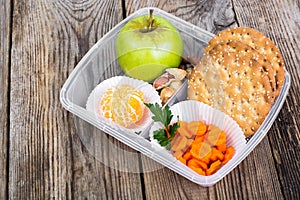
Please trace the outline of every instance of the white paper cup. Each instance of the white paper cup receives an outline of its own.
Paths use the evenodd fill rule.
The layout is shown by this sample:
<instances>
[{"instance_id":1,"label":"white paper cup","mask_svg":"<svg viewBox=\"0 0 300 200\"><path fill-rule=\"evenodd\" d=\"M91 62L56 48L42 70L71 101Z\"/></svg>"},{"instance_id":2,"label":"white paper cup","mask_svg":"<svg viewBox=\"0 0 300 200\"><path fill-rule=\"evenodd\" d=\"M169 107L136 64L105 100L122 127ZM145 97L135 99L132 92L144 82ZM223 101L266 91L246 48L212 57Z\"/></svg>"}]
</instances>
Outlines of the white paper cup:
<instances>
[{"instance_id":1,"label":"white paper cup","mask_svg":"<svg viewBox=\"0 0 300 200\"><path fill-rule=\"evenodd\" d=\"M175 123L177 120L177 116L179 116L179 120L188 122L195 121L202 121L207 125L211 124L216 126L222 130L225 131L227 140L227 146L233 146L236 152L242 149L246 146L246 140L241 128L239 126L236 121L226 114L204 103L192 100L186 100L176 104L170 108L174 116L171 123Z\"/></svg>"},{"instance_id":2,"label":"white paper cup","mask_svg":"<svg viewBox=\"0 0 300 200\"><path fill-rule=\"evenodd\" d=\"M235 162L238 158L243 149L246 147L246 139L241 129L237 123L230 117L224 113L211 107L204 103L192 100L187 100L178 103L170 107L173 117L171 123L172 124L178 121L178 120L187 122L196 121L201 121L207 125L211 124L216 126L222 130L226 133L226 146L233 146L235 152L231 160L223 166L215 173L209 176L201 176L195 172L194 176L201 179L209 184L210 176L215 178L212 180L218 179L223 177L237 165ZM154 147L158 148L164 148L159 145L157 140L153 138L153 132L163 127L160 123L155 122L150 129L149 136L152 143ZM178 161L177 163L183 170L187 170L186 167L188 166L182 166L183 164ZM165 149L168 153L172 153L171 152L170 152Z\"/></svg>"},{"instance_id":3,"label":"white paper cup","mask_svg":"<svg viewBox=\"0 0 300 200\"><path fill-rule=\"evenodd\" d=\"M151 116L153 115L145 105L143 118L134 124L124 127L103 116L102 116L100 108L100 102L102 98L105 93L109 88L116 87L120 86L124 84L128 85L144 93L144 97L145 103L159 103L161 106L161 100L157 92L153 87L153 86L146 82L139 80L127 77L128 76L116 76L105 80L98 85L94 89L89 96L86 105L86 109L94 113L97 119L105 122L105 123L118 130L124 130L132 132L138 133L142 131L149 126L152 122Z\"/></svg>"}]
</instances>

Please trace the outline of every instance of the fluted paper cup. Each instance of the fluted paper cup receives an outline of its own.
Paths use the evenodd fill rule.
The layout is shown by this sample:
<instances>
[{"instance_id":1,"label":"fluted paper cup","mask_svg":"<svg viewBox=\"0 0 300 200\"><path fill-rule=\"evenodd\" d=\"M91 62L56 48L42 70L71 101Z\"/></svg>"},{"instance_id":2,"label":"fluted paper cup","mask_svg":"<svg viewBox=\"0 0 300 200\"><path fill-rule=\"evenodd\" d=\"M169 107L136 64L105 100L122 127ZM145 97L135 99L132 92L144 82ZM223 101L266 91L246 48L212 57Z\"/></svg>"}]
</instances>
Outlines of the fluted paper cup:
<instances>
[{"instance_id":1,"label":"fluted paper cup","mask_svg":"<svg viewBox=\"0 0 300 200\"><path fill-rule=\"evenodd\" d=\"M211 124L216 126L225 132L227 137L227 146L234 146L235 150L242 149L246 146L246 140L241 128L239 126L233 119L224 113L204 103L192 100L187 100L178 103L171 107L170 106L171 113L172 111L173 117L171 123L172 124L178 121L178 120L187 122L196 121L202 121L207 125ZM149 136L154 145L160 146L156 139L153 138L153 132L158 129L162 128L162 124L155 122L150 130Z\"/></svg>"},{"instance_id":2,"label":"fluted paper cup","mask_svg":"<svg viewBox=\"0 0 300 200\"><path fill-rule=\"evenodd\" d=\"M227 146L233 146L237 152L242 149L246 146L246 140L241 128L239 126L236 121L226 114L204 103L192 100L186 100L176 104L170 108L174 116L171 123L176 123L178 115L180 121L184 121L188 122L195 121L202 121L207 125L211 124L216 126L222 130L225 131L227 139Z\"/></svg>"},{"instance_id":3,"label":"fluted paper cup","mask_svg":"<svg viewBox=\"0 0 300 200\"><path fill-rule=\"evenodd\" d=\"M196 121L201 121L207 125L215 125L226 133L226 146L234 146L235 152L231 160L223 166L215 173L209 176L204 176L197 174L195 171L193 177L201 182L206 182L208 186L217 179L218 180L225 176L228 173L238 164L237 161L241 152L246 146L246 139L241 129L237 123L230 117L224 113L204 103L192 100L187 100L178 103L170 107L173 117L171 123L172 124L178 121L178 120L187 122ZM162 148L159 144L157 140L153 138L153 132L163 127L160 123L155 122L151 128L149 134L150 139L153 146L159 149ZM179 170L184 170L190 172L191 174L191 170L185 165L178 161L176 165L182 169Z\"/></svg>"},{"instance_id":4,"label":"fluted paper cup","mask_svg":"<svg viewBox=\"0 0 300 200\"><path fill-rule=\"evenodd\" d=\"M128 85L134 88L143 92L144 96L145 103L159 103L161 106L161 100L157 92L153 87L153 86L146 82L139 80L127 77L128 76L116 76L105 80L98 85L94 89L89 96L86 105L86 109L94 113L96 118L104 122L109 125L118 130L124 130L132 132L138 133L144 130L152 123L151 114L149 110L145 105L144 110L143 118L134 124L124 127L103 116L101 113L100 102L104 95L106 91L110 88L123 85L124 84Z\"/></svg>"}]
</instances>

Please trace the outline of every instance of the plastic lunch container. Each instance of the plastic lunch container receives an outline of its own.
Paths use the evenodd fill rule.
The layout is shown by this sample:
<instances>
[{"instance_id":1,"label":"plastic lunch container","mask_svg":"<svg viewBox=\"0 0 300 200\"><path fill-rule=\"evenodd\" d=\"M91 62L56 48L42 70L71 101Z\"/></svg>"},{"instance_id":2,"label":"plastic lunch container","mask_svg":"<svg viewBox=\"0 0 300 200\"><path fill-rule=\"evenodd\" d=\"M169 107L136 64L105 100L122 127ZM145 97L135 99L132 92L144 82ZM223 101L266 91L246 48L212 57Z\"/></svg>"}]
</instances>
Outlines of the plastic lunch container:
<instances>
[{"instance_id":1,"label":"plastic lunch container","mask_svg":"<svg viewBox=\"0 0 300 200\"><path fill-rule=\"evenodd\" d=\"M133 134L123 130L118 130L103 122L96 119L93 113L87 111L85 107L88 98L93 89L101 82L113 76L124 75L118 64L115 49L115 43L117 35L121 28L130 20L138 16L148 14L150 9L154 10L153 15L162 16L171 22L179 31L184 43L184 56L192 55L201 58L202 52L208 41L215 35L159 9L150 7L138 10L117 25L95 44L81 60L72 72L61 89L60 98L62 104L65 109L87 122L117 139L125 144L158 162L188 179L202 186L210 186L216 183L224 177L238 165L260 142L265 136L275 120L284 102L290 86L290 75L286 71L285 81L281 91L264 122L254 135L250 138L245 147L240 153L238 158L231 163L227 163L218 175L204 176L199 175L178 161L171 155L151 144L149 138L149 130L151 125L140 134ZM182 87L178 90L173 98L168 102L169 106L186 99L187 81Z\"/></svg>"}]
</instances>

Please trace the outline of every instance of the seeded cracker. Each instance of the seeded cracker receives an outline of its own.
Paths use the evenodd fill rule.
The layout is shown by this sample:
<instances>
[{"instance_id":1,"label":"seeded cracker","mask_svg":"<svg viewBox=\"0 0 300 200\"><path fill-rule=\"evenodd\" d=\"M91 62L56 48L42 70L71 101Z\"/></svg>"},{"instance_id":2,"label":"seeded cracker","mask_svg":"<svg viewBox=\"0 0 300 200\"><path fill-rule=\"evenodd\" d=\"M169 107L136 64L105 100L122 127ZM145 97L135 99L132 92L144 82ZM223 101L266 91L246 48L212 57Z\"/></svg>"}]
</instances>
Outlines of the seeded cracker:
<instances>
[{"instance_id":1,"label":"seeded cracker","mask_svg":"<svg viewBox=\"0 0 300 200\"><path fill-rule=\"evenodd\" d=\"M241 54L242 54L258 62L268 77L272 88L272 91L268 94L267 94L269 99L268 100L269 103L273 103L275 99L276 83L275 76L275 72L274 72L271 64L264 56L254 49L248 45L242 42L238 41L230 41L232 42L223 43L216 45L213 50L216 51L235 52Z\"/></svg>"},{"instance_id":2,"label":"seeded cracker","mask_svg":"<svg viewBox=\"0 0 300 200\"><path fill-rule=\"evenodd\" d=\"M249 28L239 27L235 27L237 28L232 28L222 31L211 40L204 51L208 52L217 45L223 43L234 41L240 41L250 46L264 56L271 64L275 72L276 86L276 98L279 94L281 89L284 82L285 74L285 69L283 59L281 54L277 46L268 38L263 34L253 29Z\"/></svg>"},{"instance_id":3,"label":"seeded cracker","mask_svg":"<svg viewBox=\"0 0 300 200\"><path fill-rule=\"evenodd\" d=\"M245 136L250 136L257 130L264 120L271 107L268 96L272 89L268 76L257 61L246 56L243 53L229 52L213 49L208 53L204 53L201 61L194 69L189 80L188 96L189 98L203 102L226 113L234 119L240 126L243 129Z\"/></svg>"}]
</instances>

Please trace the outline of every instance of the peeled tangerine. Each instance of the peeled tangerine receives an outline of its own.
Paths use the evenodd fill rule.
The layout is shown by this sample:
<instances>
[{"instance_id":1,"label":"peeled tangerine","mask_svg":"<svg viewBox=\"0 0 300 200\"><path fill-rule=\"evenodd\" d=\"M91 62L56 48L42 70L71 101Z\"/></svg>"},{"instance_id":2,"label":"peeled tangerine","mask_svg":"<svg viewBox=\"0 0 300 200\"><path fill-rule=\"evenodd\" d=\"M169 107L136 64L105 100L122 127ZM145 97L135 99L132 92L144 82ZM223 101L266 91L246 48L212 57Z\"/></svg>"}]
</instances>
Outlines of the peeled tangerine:
<instances>
[{"instance_id":1,"label":"peeled tangerine","mask_svg":"<svg viewBox=\"0 0 300 200\"><path fill-rule=\"evenodd\" d=\"M144 111L144 95L141 91L136 89L129 85L124 84L118 87L113 87L108 89L103 96L100 102L100 109L103 116L111 120L120 125L126 127L139 121L143 117Z\"/></svg>"}]
</instances>

